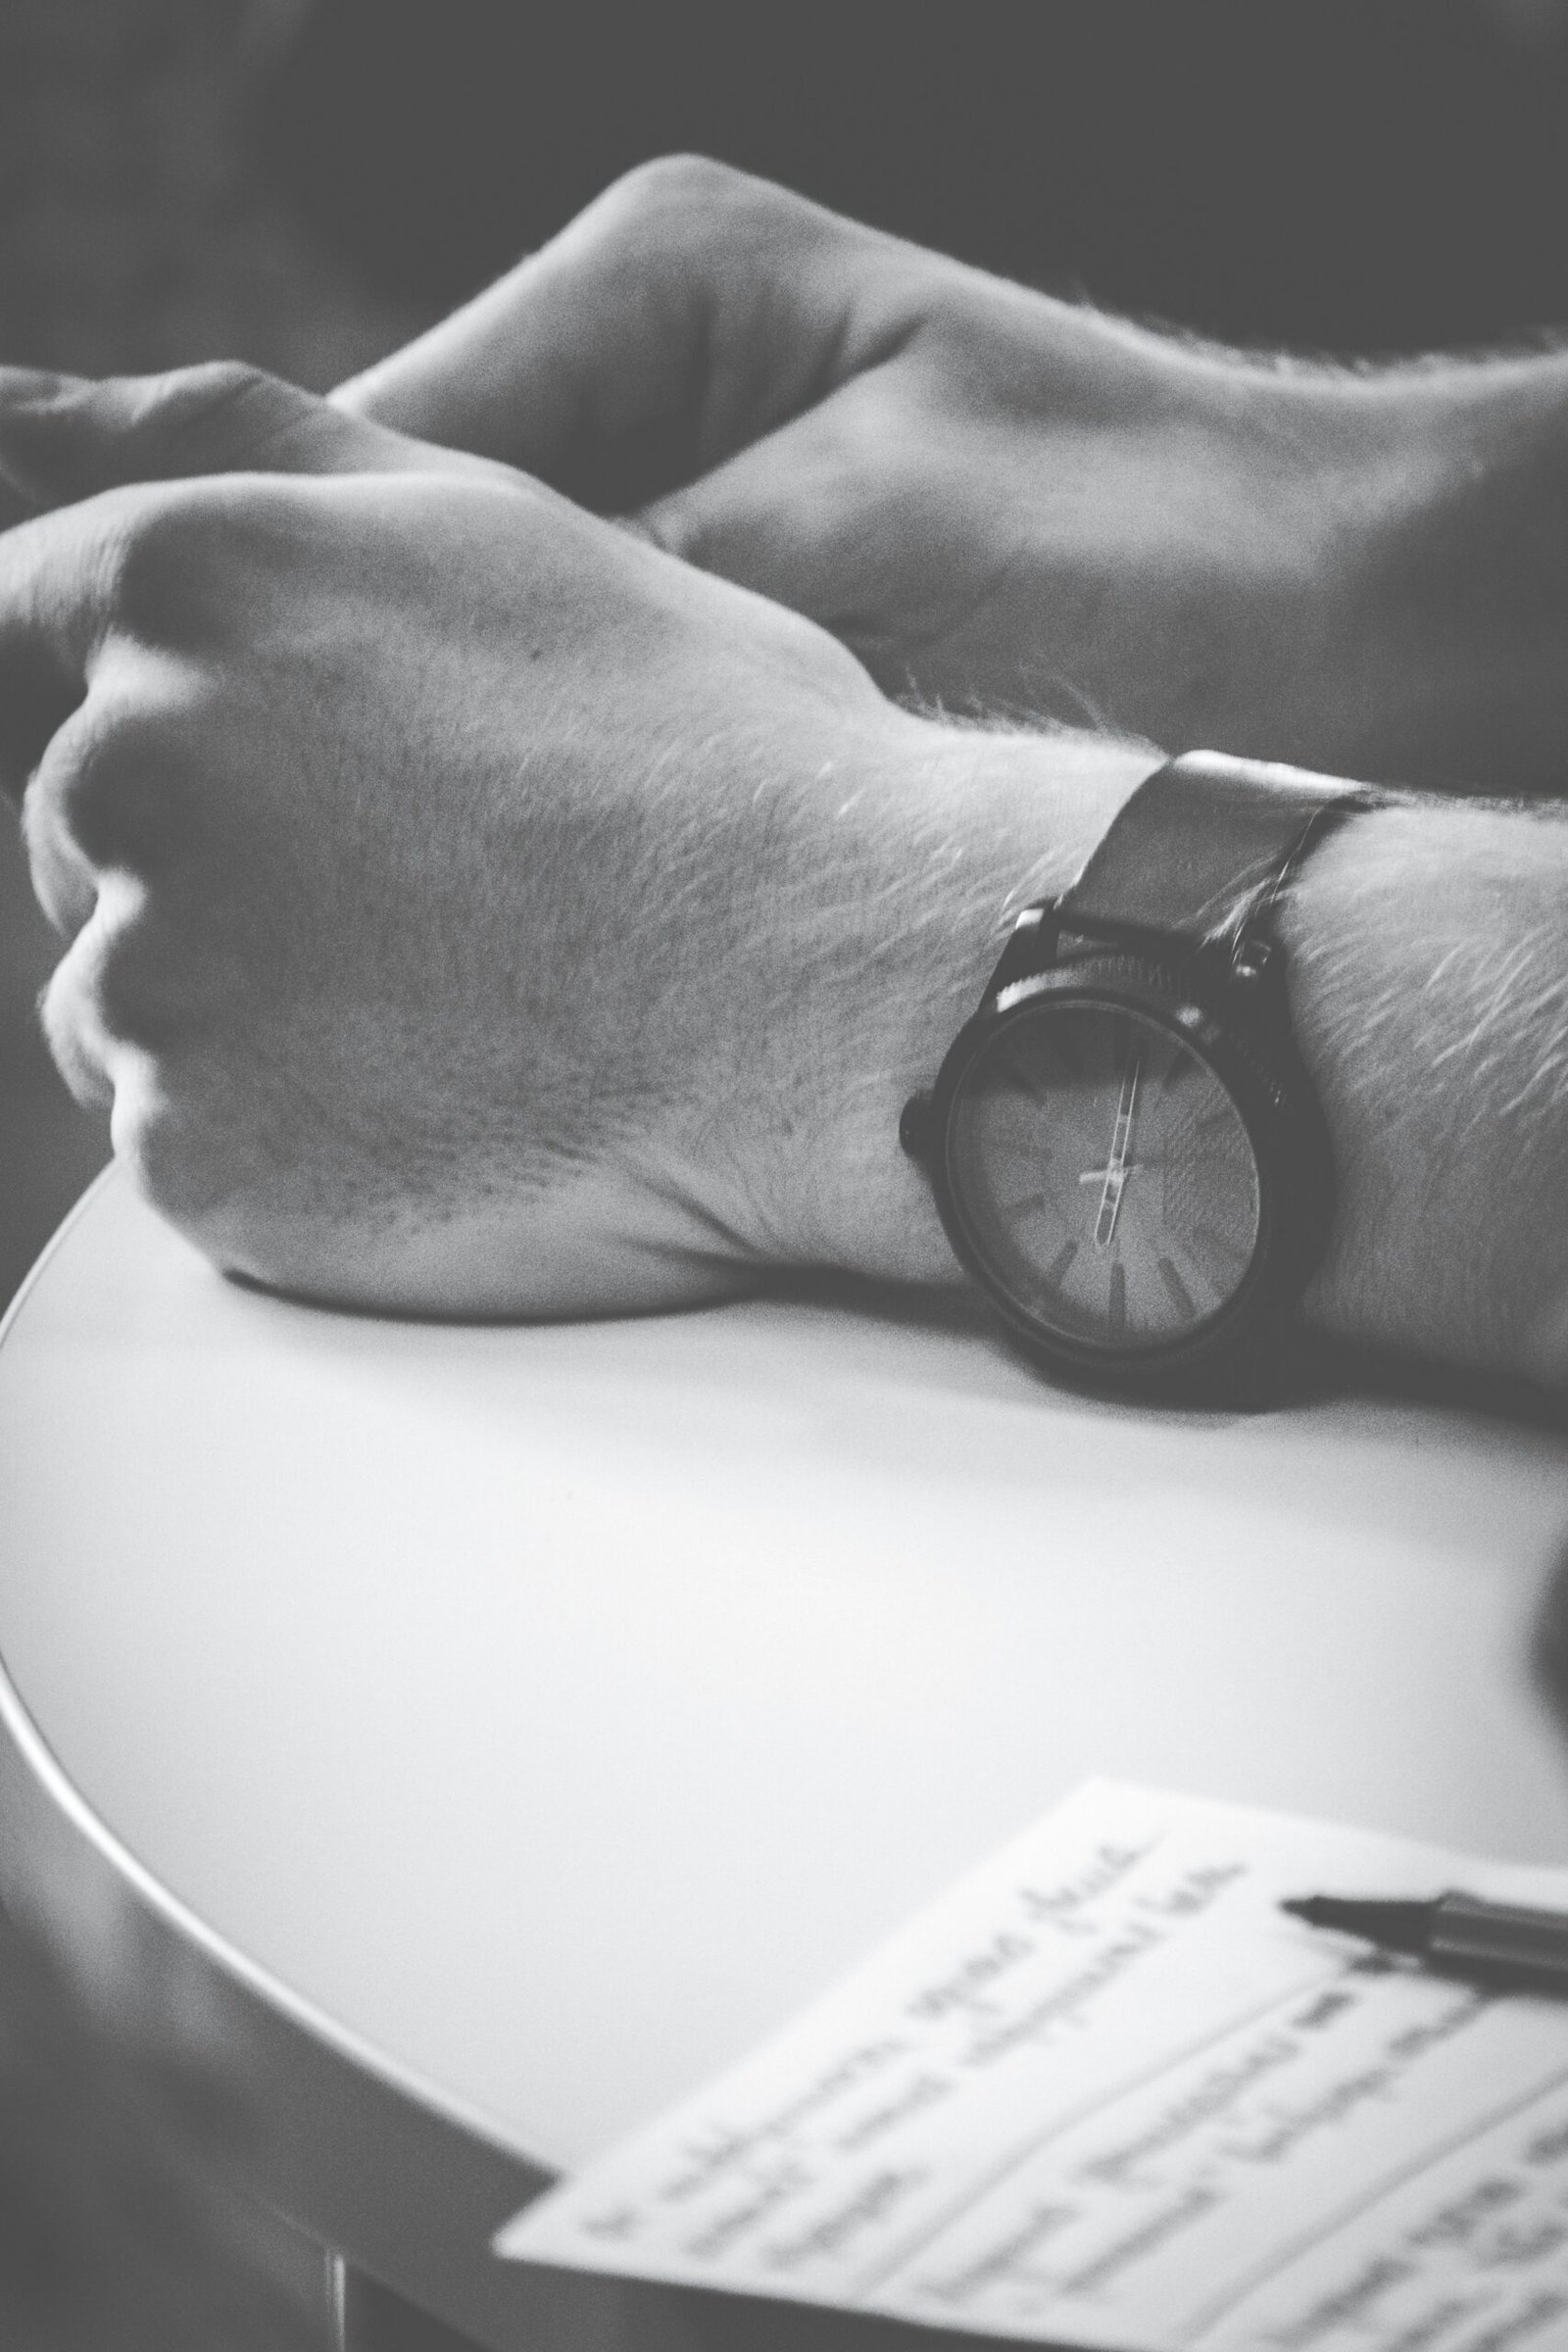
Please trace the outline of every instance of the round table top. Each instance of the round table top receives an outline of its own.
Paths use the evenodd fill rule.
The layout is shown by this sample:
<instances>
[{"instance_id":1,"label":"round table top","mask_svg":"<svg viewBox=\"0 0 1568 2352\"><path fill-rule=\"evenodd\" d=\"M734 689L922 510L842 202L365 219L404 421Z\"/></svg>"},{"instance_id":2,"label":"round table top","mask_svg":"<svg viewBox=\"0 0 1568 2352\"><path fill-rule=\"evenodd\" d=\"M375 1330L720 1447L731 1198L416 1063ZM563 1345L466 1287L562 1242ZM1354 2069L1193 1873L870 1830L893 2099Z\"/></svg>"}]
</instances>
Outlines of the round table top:
<instances>
[{"instance_id":1,"label":"round table top","mask_svg":"<svg viewBox=\"0 0 1568 2352\"><path fill-rule=\"evenodd\" d=\"M457 2129L547 2168L577 2163L760 2039L929 1895L1092 1773L1327 1816L1524 1859L1568 1859L1568 1753L1536 1662L1568 1546L1568 1441L1542 1427L1387 1396L1341 1396L1252 1418L1133 1410L1052 1391L970 1312L772 1299L644 1321L515 1328L419 1325L309 1310L224 1283L113 1174L90 1194L21 1299L0 1346L0 1637L14 1744L57 1816L221 1970L242 1967L250 1993Z\"/></svg>"}]
</instances>

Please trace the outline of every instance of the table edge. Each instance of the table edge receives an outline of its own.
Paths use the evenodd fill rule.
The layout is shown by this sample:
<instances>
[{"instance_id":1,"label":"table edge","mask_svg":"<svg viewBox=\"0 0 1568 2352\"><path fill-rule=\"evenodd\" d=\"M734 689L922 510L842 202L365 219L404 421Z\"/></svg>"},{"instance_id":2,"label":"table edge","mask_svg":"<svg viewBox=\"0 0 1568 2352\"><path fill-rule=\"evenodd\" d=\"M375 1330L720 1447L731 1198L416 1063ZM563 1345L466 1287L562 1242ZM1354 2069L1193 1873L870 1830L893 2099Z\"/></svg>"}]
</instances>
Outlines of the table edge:
<instances>
[{"instance_id":1,"label":"table edge","mask_svg":"<svg viewBox=\"0 0 1568 2352\"><path fill-rule=\"evenodd\" d=\"M71 1780L12 1679L0 1647L0 1900L54 1955L95 2018L150 2056L200 2065L241 2120L242 2166L250 2184L304 2230L445 2318L496 2341L498 2278L517 2275L478 2260L490 2232L555 2177L497 2116L482 2113L416 2075L248 1957L164 1886L120 1838ZM113 1166L98 1175L44 1247L0 1323L0 1348L7 1345L55 1256L111 1184L125 1180ZM399 2181L387 2195L386 2148L399 2148Z\"/></svg>"}]
</instances>

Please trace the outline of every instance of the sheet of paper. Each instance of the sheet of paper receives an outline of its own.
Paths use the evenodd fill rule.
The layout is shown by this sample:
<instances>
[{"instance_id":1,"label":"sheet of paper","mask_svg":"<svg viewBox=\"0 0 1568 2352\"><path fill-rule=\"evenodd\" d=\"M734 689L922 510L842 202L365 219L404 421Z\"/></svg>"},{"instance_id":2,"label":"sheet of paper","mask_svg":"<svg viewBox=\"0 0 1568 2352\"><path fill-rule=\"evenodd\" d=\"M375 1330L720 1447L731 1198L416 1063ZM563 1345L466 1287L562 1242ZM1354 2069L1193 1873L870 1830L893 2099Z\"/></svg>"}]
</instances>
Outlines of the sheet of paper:
<instances>
[{"instance_id":1,"label":"sheet of paper","mask_svg":"<svg viewBox=\"0 0 1568 2352\"><path fill-rule=\"evenodd\" d=\"M507 2257L820 2304L987 2334L1151 2352L1568 2352L1568 2001L1475 1989L1302 1926L1278 1910L1281 1897L1315 1892L1429 1895L1447 1886L1568 1910L1568 1873L1485 1864L1400 1840L1097 1782L930 1906L777 2038L518 2215L495 2240Z\"/></svg>"}]
</instances>

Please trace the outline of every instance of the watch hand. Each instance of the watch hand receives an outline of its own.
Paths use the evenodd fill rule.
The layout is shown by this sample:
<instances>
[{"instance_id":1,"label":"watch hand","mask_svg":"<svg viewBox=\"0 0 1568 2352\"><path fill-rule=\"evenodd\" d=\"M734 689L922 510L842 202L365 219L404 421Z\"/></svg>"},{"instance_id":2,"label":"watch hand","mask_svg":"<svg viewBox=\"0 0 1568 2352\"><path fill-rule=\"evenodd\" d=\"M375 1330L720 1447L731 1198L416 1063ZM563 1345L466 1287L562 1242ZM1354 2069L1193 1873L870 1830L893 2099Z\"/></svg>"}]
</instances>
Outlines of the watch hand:
<instances>
[{"instance_id":1,"label":"watch hand","mask_svg":"<svg viewBox=\"0 0 1568 2352\"><path fill-rule=\"evenodd\" d=\"M1143 1060L1142 1052L1133 1053L1124 1074L1094 1235L1096 1249L1108 1248L1114 1233L1128 1171L1128 1161Z\"/></svg>"},{"instance_id":2,"label":"watch hand","mask_svg":"<svg viewBox=\"0 0 1568 2352\"><path fill-rule=\"evenodd\" d=\"M1120 1172L1125 1176L1160 1168L1167 1164L1163 1156L1156 1156L1141 1160L1125 1162ZM1102 1184L1108 1172L1105 1166L1084 1170L1077 1179L1080 1186Z\"/></svg>"},{"instance_id":3,"label":"watch hand","mask_svg":"<svg viewBox=\"0 0 1568 2352\"><path fill-rule=\"evenodd\" d=\"M1106 1171L1098 1213L1094 1237L1096 1249L1107 1249L1113 1238L1125 1182L1125 1170L1110 1166Z\"/></svg>"}]
</instances>

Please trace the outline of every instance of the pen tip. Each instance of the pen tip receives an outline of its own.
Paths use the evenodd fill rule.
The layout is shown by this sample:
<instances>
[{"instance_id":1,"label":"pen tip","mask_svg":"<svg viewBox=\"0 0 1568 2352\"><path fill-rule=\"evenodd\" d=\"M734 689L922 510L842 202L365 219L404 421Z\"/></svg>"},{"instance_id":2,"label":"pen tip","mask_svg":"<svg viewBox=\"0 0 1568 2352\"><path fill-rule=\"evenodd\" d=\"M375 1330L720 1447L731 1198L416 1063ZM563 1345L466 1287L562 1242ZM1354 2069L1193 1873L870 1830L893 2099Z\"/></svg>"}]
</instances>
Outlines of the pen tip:
<instances>
[{"instance_id":1,"label":"pen tip","mask_svg":"<svg viewBox=\"0 0 1568 2352\"><path fill-rule=\"evenodd\" d=\"M1279 1908L1312 1927L1350 1935L1395 1951L1418 1953L1425 1949L1435 1908L1430 1902L1319 1896L1283 1899Z\"/></svg>"}]
</instances>

